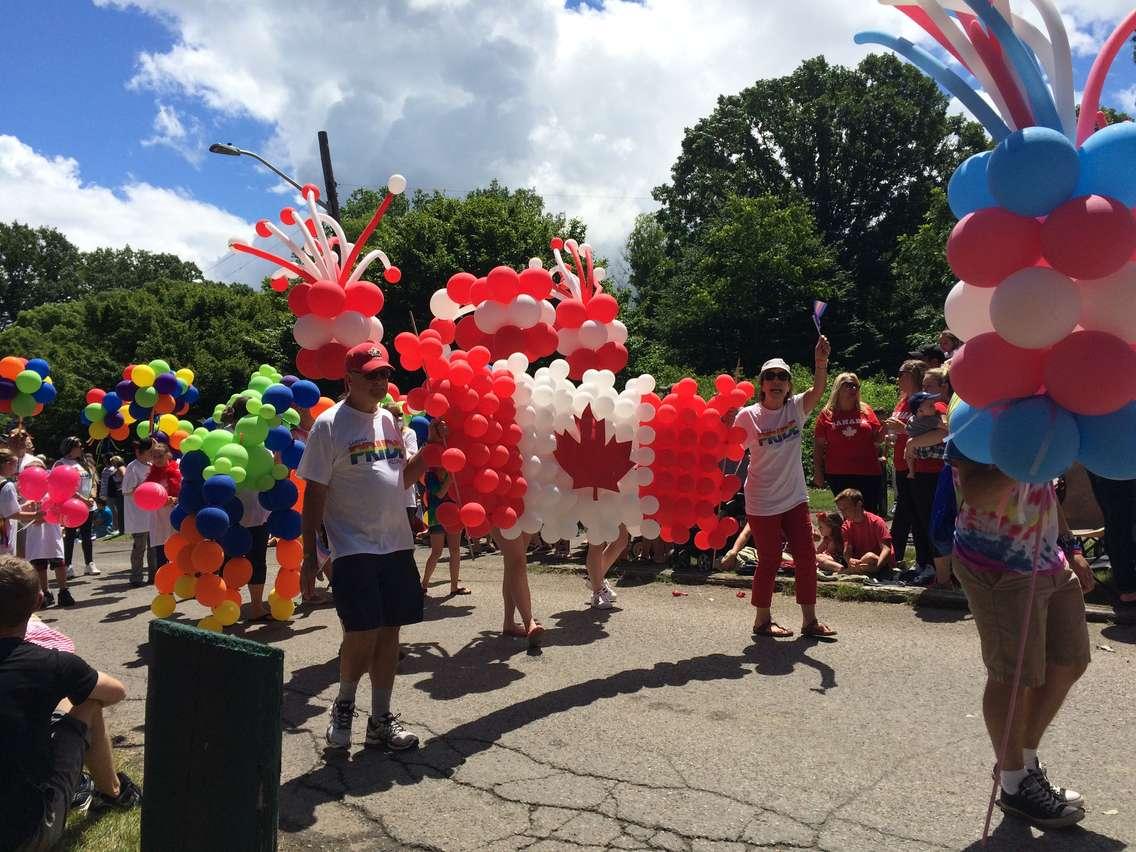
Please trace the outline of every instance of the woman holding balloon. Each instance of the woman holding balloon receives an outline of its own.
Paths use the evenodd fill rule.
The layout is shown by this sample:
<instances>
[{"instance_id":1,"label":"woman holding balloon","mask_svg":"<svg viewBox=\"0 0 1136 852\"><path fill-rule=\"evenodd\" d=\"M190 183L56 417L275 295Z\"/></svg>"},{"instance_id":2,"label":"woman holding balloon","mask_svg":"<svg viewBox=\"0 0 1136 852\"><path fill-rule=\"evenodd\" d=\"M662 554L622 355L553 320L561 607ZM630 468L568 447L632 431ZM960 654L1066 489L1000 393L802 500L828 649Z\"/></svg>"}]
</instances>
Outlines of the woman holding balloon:
<instances>
[{"instance_id":1,"label":"woman holding balloon","mask_svg":"<svg viewBox=\"0 0 1136 852\"><path fill-rule=\"evenodd\" d=\"M92 523L97 493L97 479L94 471L88 468L83 459L82 441L78 437L73 436L63 439L60 449L61 457L55 466L65 466L73 468L79 474L79 485L75 496L88 505L90 512L84 523L77 528L67 527L64 533L64 550L63 559L67 566L68 577L72 578L76 574L72 563L76 537L79 538L85 562L85 573L89 575L97 575L101 573L97 568L93 560L93 542Z\"/></svg>"}]
</instances>

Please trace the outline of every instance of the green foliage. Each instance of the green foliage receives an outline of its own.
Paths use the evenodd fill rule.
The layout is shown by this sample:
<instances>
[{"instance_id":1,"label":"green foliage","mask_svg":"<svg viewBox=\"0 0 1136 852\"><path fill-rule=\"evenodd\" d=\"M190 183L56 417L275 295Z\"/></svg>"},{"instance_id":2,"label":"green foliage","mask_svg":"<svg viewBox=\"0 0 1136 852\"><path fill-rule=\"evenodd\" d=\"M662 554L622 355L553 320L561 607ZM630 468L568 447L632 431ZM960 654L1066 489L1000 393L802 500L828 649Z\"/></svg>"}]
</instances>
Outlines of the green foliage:
<instances>
[{"instance_id":1,"label":"green foliage","mask_svg":"<svg viewBox=\"0 0 1136 852\"><path fill-rule=\"evenodd\" d=\"M910 348L936 342L943 327L942 306L947 294L957 281L946 260L945 249L947 240L956 222L947 202L946 192L937 189L932 192L931 202L918 229L912 233L899 237L892 266L897 303L909 305L909 311L897 313L895 331L897 338Z\"/></svg>"}]
</instances>

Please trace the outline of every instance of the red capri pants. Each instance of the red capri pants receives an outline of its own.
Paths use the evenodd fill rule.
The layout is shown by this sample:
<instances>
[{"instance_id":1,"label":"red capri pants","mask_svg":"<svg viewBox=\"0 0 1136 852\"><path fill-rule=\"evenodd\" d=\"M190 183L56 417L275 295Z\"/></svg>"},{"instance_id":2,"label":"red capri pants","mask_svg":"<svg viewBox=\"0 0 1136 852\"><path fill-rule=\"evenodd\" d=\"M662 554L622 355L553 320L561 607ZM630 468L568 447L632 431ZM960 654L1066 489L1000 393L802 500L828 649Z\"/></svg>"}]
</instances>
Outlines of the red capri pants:
<instances>
[{"instance_id":1,"label":"red capri pants","mask_svg":"<svg viewBox=\"0 0 1136 852\"><path fill-rule=\"evenodd\" d=\"M781 563L782 544L785 539L795 564L795 601L801 605L815 605L817 593L816 557L809 508L806 501L779 515L765 516L747 516L758 559L757 566L753 576L751 602L753 606L768 609L771 605L776 575Z\"/></svg>"}]
</instances>

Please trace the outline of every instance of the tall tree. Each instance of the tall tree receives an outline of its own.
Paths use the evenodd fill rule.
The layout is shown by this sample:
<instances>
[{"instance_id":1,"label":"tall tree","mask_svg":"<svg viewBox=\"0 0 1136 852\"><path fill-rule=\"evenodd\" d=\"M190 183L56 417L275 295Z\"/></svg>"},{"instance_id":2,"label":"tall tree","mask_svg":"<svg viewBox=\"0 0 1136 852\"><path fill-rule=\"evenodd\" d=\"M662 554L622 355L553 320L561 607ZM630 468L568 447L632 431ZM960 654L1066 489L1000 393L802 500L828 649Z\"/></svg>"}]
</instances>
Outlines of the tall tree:
<instances>
[{"instance_id":1,"label":"tall tree","mask_svg":"<svg viewBox=\"0 0 1136 852\"><path fill-rule=\"evenodd\" d=\"M80 274L85 292L92 292L121 288L133 289L161 279L191 282L200 282L204 280L201 271L194 263L185 261L171 253L155 253L126 246L120 249L102 248L83 253Z\"/></svg>"},{"instance_id":2,"label":"tall tree","mask_svg":"<svg viewBox=\"0 0 1136 852\"><path fill-rule=\"evenodd\" d=\"M63 300L73 295L77 285L77 272L80 261L80 252L58 231L51 228L34 228L15 222L10 224L0 223L0 328L12 323L22 310L46 303Z\"/></svg>"}]
</instances>

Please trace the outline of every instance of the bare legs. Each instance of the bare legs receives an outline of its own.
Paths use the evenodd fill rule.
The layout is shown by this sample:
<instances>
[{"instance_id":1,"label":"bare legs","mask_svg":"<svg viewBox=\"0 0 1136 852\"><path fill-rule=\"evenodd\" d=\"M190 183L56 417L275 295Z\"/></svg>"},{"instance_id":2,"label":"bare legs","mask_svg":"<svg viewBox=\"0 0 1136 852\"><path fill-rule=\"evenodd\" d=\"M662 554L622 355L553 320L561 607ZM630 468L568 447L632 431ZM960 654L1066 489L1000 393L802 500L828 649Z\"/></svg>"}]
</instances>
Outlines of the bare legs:
<instances>
[{"instance_id":1,"label":"bare legs","mask_svg":"<svg viewBox=\"0 0 1136 852\"><path fill-rule=\"evenodd\" d=\"M342 682L354 683L360 680L364 673L369 673L374 689L392 690L398 661L399 641L399 627L384 627L373 630L345 632L340 653L340 678Z\"/></svg>"},{"instance_id":2,"label":"bare legs","mask_svg":"<svg viewBox=\"0 0 1136 852\"><path fill-rule=\"evenodd\" d=\"M1036 750L1046 730L1058 712L1072 686L1086 670L1082 665L1076 667L1048 665L1046 669L1046 681L1042 686L1033 688L1020 688L1008 740L1005 763L1001 768L1008 771L1023 769L1022 749L1027 748ZM1012 691L1011 684L988 679L983 698L983 714L996 757L1006 731L1005 724Z\"/></svg>"},{"instance_id":3,"label":"bare legs","mask_svg":"<svg viewBox=\"0 0 1136 852\"><path fill-rule=\"evenodd\" d=\"M422 578L422 587L424 595L429 588L429 581L438 563L444 544L449 550L449 567L451 594L462 594L466 593L460 585L460 571L461 555L460 550L461 532L430 533L431 550L425 565Z\"/></svg>"},{"instance_id":4,"label":"bare legs","mask_svg":"<svg viewBox=\"0 0 1136 852\"><path fill-rule=\"evenodd\" d=\"M593 593L598 593L602 588L605 577L612 566L619 558L626 548L629 540L629 535L625 526L621 525L619 534L615 540L606 544L587 545L586 566L589 580Z\"/></svg>"},{"instance_id":5,"label":"bare legs","mask_svg":"<svg viewBox=\"0 0 1136 852\"><path fill-rule=\"evenodd\" d=\"M504 606L504 618L502 631L507 634L532 636L535 629L541 627L533 617L530 591L527 578L527 560L526 556L527 536L523 534L512 540L506 539L495 530L492 535L503 555L504 573L502 591ZM521 616L520 626L513 621L514 611Z\"/></svg>"}]
</instances>

